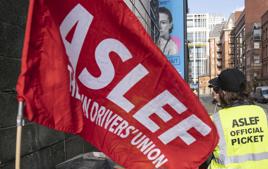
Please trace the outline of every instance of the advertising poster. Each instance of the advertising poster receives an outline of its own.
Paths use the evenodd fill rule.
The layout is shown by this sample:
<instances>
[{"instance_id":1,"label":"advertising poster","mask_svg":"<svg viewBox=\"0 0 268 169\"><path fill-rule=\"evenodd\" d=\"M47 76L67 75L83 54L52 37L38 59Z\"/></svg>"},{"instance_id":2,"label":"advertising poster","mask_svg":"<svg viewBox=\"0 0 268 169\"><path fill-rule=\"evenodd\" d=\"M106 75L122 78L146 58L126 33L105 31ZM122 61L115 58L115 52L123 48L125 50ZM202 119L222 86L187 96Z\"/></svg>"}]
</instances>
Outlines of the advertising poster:
<instances>
[{"instance_id":1,"label":"advertising poster","mask_svg":"<svg viewBox=\"0 0 268 169\"><path fill-rule=\"evenodd\" d=\"M157 45L172 64L184 79L184 5L184 1L182 0L160 0L159 3L159 27L160 33Z\"/></svg>"}]
</instances>

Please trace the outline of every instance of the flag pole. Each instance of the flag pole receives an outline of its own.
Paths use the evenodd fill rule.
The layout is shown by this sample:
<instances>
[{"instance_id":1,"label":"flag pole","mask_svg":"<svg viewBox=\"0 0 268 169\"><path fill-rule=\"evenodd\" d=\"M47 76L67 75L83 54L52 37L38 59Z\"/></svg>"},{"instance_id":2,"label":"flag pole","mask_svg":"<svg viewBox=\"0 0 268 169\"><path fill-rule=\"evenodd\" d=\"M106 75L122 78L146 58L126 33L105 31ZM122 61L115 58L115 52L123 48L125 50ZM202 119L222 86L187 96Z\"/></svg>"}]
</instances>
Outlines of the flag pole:
<instances>
[{"instance_id":1,"label":"flag pole","mask_svg":"<svg viewBox=\"0 0 268 169\"><path fill-rule=\"evenodd\" d=\"M19 102L17 118L17 124L16 143L16 148L15 165L15 169L20 169L20 165L21 147L21 142L22 126L24 126L23 114L23 110L24 104L23 98L17 97L20 98L19 101ZM29 4L28 11L27 19L25 31L24 41L22 53L22 61L21 72L25 73L24 66L25 68L26 57L27 59L29 45L31 28L33 13L34 8L34 4L35 0L29 0ZM21 79L24 81L24 78Z\"/></svg>"},{"instance_id":2,"label":"flag pole","mask_svg":"<svg viewBox=\"0 0 268 169\"><path fill-rule=\"evenodd\" d=\"M17 118L17 124L16 143L16 148L15 165L15 169L20 169L20 165L21 147L21 142L22 126L24 126L23 111L24 104L23 97L22 98L18 97L19 102ZM24 67L26 67L26 65L25 65L28 53L28 51L30 40L31 25L32 23L33 13L35 0L29 0L29 4L28 11L26 26L25 31L24 41L22 53L22 61L21 72L25 73ZM22 81L24 81L24 78L22 78ZM20 92L19 96L21 94ZM24 86L24 83L23 84Z\"/></svg>"},{"instance_id":3,"label":"flag pole","mask_svg":"<svg viewBox=\"0 0 268 169\"><path fill-rule=\"evenodd\" d=\"M23 101L19 101L18 111L17 118L17 126L16 143L16 152L15 165L15 169L20 169L20 162L21 146L21 140L22 126L24 125L23 114Z\"/></svg>"}]
</instances>

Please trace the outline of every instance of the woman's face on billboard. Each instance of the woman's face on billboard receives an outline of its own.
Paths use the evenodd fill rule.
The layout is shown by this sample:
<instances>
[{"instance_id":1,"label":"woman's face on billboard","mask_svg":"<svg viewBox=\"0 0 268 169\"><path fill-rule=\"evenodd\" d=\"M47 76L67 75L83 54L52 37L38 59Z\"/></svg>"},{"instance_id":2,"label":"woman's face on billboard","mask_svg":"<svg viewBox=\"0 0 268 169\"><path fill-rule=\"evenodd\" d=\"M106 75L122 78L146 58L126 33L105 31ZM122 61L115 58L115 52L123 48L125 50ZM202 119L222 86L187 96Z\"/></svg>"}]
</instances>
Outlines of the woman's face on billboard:
<instances>
[{"instance_id":1,"label":"woman's face on billboard","mask_svg":"<svg viewBox=\"0 0 268 169\"><path fill-rule=\"evenodd\" d=\"M169 30L170 30L172 26L172 22L171 24L168 16L168 15L164 13L159 13L159 21L160 33L160 37L169 36Z\"/></svg>"}]
</instances>

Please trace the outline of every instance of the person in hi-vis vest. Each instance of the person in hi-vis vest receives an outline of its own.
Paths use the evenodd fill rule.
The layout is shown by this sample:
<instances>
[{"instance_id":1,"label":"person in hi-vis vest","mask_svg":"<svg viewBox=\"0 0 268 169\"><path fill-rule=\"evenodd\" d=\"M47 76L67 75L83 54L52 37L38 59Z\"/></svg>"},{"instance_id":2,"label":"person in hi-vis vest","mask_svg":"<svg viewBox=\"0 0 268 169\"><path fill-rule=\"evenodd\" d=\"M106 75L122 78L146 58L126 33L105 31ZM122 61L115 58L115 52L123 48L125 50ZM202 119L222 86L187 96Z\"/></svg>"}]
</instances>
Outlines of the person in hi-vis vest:
<instances>
[{"instance_id":1,"label":"person in hi-vis vest","mask_svg":"<svg viewBox=\"0 0 268 169\"><path fill-rule=\"evenodd\" d=\"M220 110L212 115L212 118L216 126L220 139L218 145L214 151L212 158L208 167L210 169L268 169L268 138L267 117L265 111L259 106L255 105L248 100L246 90L246 79L243 73L237 69L226 69L219 74L219 76L209 81L209 87L213 88L217 95L217 99L220 105Z\"/></svg>"}]
</instances>

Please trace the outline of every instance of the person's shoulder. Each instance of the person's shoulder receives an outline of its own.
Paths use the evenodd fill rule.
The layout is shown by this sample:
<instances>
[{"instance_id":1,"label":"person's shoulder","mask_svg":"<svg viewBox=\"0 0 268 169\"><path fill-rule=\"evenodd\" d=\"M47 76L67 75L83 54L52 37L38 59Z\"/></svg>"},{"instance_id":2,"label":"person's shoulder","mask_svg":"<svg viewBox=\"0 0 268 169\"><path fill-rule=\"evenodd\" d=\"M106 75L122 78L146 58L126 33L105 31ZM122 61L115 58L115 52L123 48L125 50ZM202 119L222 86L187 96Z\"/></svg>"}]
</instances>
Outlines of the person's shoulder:
<instances>
[{"instance_id":1,"label":"person's shoulder","mask_svg":"<svg viewBox=\"0 0 268 169\"><path fill-rule=\"evenodd\" d=\"M168 49L169 53L168 51L169 55L178 55L178 51L179 53L178 48L178 47L175 41L171 39L170 40L168 44Z\"/></svg>"},{"instance_id":2,"label":"person's shoulder","mask_svg":"<svg viewBox=\"0 0 268 169\"><path fill-rule=\"evenodd\" d=\"M177 48L177 46L176 42L172 39L170 39L169 44L171 46L176 46Z\"/></svg>"}]
</instances>

